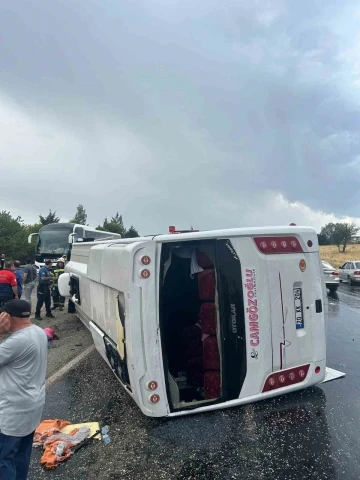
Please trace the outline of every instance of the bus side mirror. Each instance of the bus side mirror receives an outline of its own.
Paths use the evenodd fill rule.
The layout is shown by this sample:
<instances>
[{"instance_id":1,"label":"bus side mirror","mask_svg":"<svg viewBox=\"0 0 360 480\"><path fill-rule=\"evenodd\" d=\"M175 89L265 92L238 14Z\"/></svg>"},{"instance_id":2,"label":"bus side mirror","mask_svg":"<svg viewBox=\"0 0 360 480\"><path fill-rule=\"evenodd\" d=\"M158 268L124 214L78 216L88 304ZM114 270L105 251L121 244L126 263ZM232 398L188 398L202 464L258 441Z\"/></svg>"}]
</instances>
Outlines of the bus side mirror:
<instances>
[{"instance_id":1,"label":"bus side mirror","mask_svg":"<svg viewBox=\"0 0 360 480\"><path fill-rule=\"evenodd\" d=\"M32 242L32 237L37 236L38 236L38 233L33 233L29 235L28 238L28 243L31 244Z\"/></svg>"},{"instance_id":2,"label":"bus side mirror","mask_svg":"<svg viewBox=\"0 0 360 480\"><path fill-rule=\"evenodd\" d=\"M64 297L70 297L72 296L70 292L70 274L68 273L63 273L59 276L58 281L58 287L60 295Z\"/></svg>"},{"instance_id":3,"label":"bus side mirror","mask_svg":"<svg viewBox=\"0 0 360 480\"><path fill-rule=\"evenodd\" d=\"M69 234L68 241L69 245L70 244L74 243L74 237L75 235L76 234L73 233Z\"/></svg>"}]
</instances>

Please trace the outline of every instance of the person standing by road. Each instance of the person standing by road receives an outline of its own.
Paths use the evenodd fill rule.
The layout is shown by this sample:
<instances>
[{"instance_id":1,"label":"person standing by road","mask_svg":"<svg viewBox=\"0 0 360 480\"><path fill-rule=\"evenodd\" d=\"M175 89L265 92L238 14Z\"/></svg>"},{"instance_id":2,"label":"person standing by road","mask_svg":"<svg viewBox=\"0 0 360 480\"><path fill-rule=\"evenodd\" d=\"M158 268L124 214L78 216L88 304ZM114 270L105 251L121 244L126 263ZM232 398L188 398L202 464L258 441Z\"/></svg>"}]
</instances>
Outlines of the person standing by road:
<instances>
[{"instance_id":1,"label":"person standing by road","mask_svg":"<svg viewBox=\"0 0 360 480\"><path fill-rule=\"evenodd\" d=\"M18 293L18 298L20 299L22 295L22 291L23 277L24 276L23 272L20 267L21 267L20 261L14 261L14 264L12 269L14 272L16 276Z\"/></svg>"},{"instance_id":2,"label":"person standing by road","mask_svg":"<svg viewBox=\"0 0 360 480\"><path fill-rule=\"evenodd\" d=\"M32 449L34 431L40 423L45 400L45 387L48 341L46 334L43 329L31 323L30 318L30 304L23 300L11 300L0 309L0 333L11 332L10 336L0 345L0 480L26 480L28 473Z\"/></svg>"},{"instance_id":3,"label":"person standing by road","mask_svg":"<svg viewBox=\"0 0 360 480\"><path fill-rule=\"evenodd\" d=\"M51 295L50 288L51 282L54 278L50 270L52 264L52 260L47 260L44 266L41 267L39 271L39 282L37 290L37 297L38 297L35 315L35 320L42 320L40 314L40 310L45 302L46 313L46 317L51 318L55 318L51 312Z\"/></svg>"},{"instance_id":4,"label":"person standing by road","mask_svg":"<svg viewBox=\"0 0 360 480\"><path fill-rule=\"evenodd\" d=\"M1 254L0 261L0 270L3 270L4 269L5 261L5 254Z\"/></svg>"},{"instance_id":5,"label":"person standing by road","mask_svg":"<svg viewBox=\"0 0 360 480\"><path fill-rule=\"evenodd\" d=\"M57 262L57 266L53 272L54 274L55 279L52 288L53 305L52 310L54 310L58 307L61 312L63 310L65 303L65 298L60 295L58 287L58 281L59 277L63 272L64 274L64 266L65 268L64 262L62 258L60 258Z\"/></svg>"},{"instance_id":6,"label":"person standing by road","mask_svg":"<svg viewBox=\"0 0 360 480\"><path fill-rule=\"evenodd\" d=\"M4 266L5 268L0 271L0 305L14 298L18 299L17 281L15 273L12 271L13 267L13 262L7 261Z\"/></svg>"},{"instance_id":7,"label":"person standing by road","mask_svg":"<svg viewBox=\"0 0 360 480\"><path fill-rule=\"evenodd\" d=\"M23 271L24 272L23 283L22 299L23 299L29 303L31 308L32 303L31 300L31 296L34 288L37 275L36 269L34 265L32 265L30 257L26 259L26 264Z\"/></svg>"}]
</instances>

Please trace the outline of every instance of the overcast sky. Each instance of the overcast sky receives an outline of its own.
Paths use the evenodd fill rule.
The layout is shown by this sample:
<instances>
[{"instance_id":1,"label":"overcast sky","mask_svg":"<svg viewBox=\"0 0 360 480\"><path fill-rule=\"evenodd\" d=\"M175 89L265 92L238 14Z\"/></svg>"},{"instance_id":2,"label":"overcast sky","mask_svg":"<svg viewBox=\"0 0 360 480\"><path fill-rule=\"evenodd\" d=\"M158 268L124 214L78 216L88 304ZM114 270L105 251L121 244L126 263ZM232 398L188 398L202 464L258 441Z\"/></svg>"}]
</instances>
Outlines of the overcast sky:
<instances>
[{"instance_id":1,"label":"overcast sky","mask_svg":"<svg viewBox=\"0 0 360 480\"><path fill-rule=\"evenodd\" d=\"M203 229L295 223L312 225L318 229L326 222L349 216L359 222L360 184L360 65L358 49L360 38L360 5L358 1L278 0L120 0L1 0L0 13L0 207L33 223L51 207L66 221L73 216L79 202L86 207L89 224L94 225L119 211L128 227L131 223L143 234L165 232L170 224L182 228L192 226Z\"/></svg>"}]
</instances>

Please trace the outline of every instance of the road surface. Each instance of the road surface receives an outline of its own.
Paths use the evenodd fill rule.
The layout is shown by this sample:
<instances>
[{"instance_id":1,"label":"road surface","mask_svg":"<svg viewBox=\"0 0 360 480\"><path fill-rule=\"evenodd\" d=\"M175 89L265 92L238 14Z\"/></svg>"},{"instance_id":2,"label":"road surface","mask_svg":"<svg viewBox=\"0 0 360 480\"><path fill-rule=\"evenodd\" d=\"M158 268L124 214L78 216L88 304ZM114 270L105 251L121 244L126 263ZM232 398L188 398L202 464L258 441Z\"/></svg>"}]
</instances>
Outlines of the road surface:
<instances>
[{"instance_id":1,"label":"road surface","mask_svg":"<svg viewBox=\"0 0 360 480\"><path fill-rule=\"evenodd\" d=\"M94 352L59 382L48 390L44 418L64 418L76 423L82 421L96 421L110 426L111 443L106 446L97 440L77 453L68 462L51 472L42 471L39 465L40 451L34 451L29 479L104 480L133 479L215 480L220 479L265 480L360 480L360 288L342 285L337 295L329 297L328 366L346 372L346 378L333 381L321 386L271 400L245 406L175 419L150 419L142 415L138 408L124 392L98 354Z\"/></svg>"}]
</instances>

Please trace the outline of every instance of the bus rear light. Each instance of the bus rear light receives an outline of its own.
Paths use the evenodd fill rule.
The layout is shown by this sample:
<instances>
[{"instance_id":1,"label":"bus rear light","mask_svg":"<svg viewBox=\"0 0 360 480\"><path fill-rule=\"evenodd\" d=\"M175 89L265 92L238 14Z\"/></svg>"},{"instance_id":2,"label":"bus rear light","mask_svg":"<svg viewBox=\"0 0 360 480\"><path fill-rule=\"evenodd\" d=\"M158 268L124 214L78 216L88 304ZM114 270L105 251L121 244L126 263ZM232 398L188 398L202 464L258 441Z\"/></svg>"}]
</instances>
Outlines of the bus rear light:
<instances>
[{"instance_id":1,"label":"bus rear light","mask_svg":"<svg viewBox=\"0 0 360 480\"><path fill-rule=\"evenodd\" d=\"M159 384L155 381L149 381L147 384L147 388L148 390L153 391L157 389L158 385Z\"/></svg>"},{"instance_id":2,"label":"bus rear light","mask_svg":"<svg viewBox=\"0 0 360 480\"><path fill-rule=\"evenodd\" d=\"M147 279L149 278L151 274L149 270L147 269L142 269L140 273L141 278L143 279Z\"/></svg>"},{"instance_id":3,"label":"bus rear light","mask_svg":"<svg viewBox=\"0 0 360 480\"><path fill-rule=\"evenodd\" d=\"M315 373L318 374L320 373L321 369L318 365L315 369Z\"/></svg>"},{"instance_id":4,"label":"bus rear light","mask_svg":"<svg viewBox=\"0 0 360 480\"><path fill-rule=\"evenodd\" d=\"M146 266L150 264L151 262L151 258L147 255L143 255L145 256L142 256L140 261L142 265Z\"/></svg>"},{"instance_id":5,"label":"bus rear light","mask_svg":"<svg viewBox=\"0 0 360 480\"><path fill-rule=\"evenodd\" d=\"M303 250L299 242L296 237L290 236L284 237L254 237L253 239L259 251L264 254L292 253L302 253Z\"/></svg>"},{"instance_id":6,"label":"bus rear light","mask_svg":"<svg viewBox=\"0 0 360 480\"><path fill-rule=\"evenodd\" d=\"M153 394L149 396L149 401L150 403L155 404L159 402L160 400L160 396L157 394Z\"/></svg>"},{"instance_id":7,"label":"bus rear light","mask_svg":"<svg viewBox=\"0 0 360 480\"><path fill-rule=\"evenodd\" d=\"M300 259L299 266L300 269L303 273L306 269L306 262L303 258L301 261Z\"/></svg>"},{"instance_id":8,"label":"bus rear light","mask_svg":"<svg viewBox=\"0 0 360 480\"><path fill-rule=\"evenodd\" d=\"M297 367L291 369L279 371L268 376L266 380L262 391L263 393L287 386L303 382L306 377L310 367L310 364L308 364L303 366Z\"/></svg>"}]
</instances>

